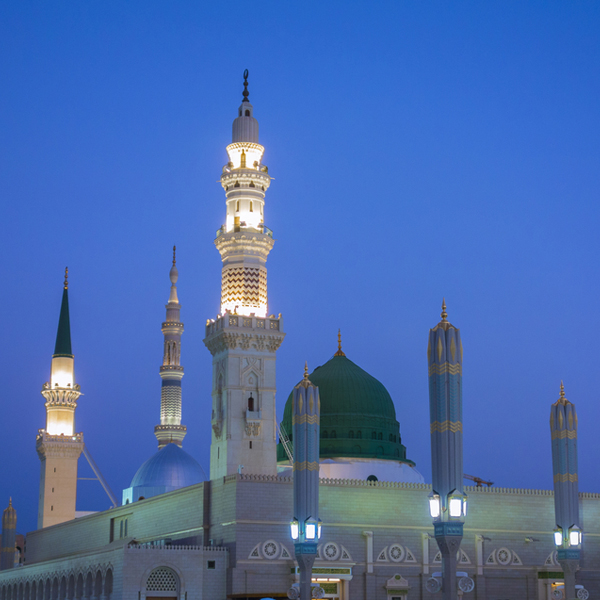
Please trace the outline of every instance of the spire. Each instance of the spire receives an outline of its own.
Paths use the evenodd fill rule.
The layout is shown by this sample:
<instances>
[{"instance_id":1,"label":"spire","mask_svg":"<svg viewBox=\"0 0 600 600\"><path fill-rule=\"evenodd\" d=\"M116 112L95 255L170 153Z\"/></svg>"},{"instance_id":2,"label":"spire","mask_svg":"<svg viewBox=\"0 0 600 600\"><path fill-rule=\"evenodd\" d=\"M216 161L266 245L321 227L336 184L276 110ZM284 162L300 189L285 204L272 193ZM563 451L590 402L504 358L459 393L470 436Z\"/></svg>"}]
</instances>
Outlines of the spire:
<instances>
[{"instance_id":1,"label":"spire","mask_svg":"<svg viewBox=\"0 0 600 600\"><path fill-rule=\"evenodd\" d=\"M442 322L447 322L447 316L445 298L443 298L442 306L442 310L441 314Z\"/></svg>"},{"instance_id":2,"label":"spire","mask_svg":"<svg viewBox=\"0 0 600 600\"><path fill-rule=\"evenodd\" d=\"M346 356L344 352L342 350L341 333L341 329L338 329L338 349L334 356Z\"/></svg>"},{"instance_id":3,"label":"spire","mask_svg":"<svg viewBox=\"0 0 600 600\"><path fill-rule=\"evenodd\" d=\"M560 390L560 396L557 402L563 405L565 405L570 402L565 398L564 384L562 380L561 379Z\"/></svg>"},{"instance_id":4,"label":"spire","mask_svg":"<svg viewBox=\"0 0 600 600\"><path fill-rule=\"evenodd\" d=\"M70 324L68 298L68 269L66 267L63 293L58 328L54 354L53 356L67 356L72 357L71 339L70 330Z\"/></svg>"},{"instance_id":5,"label":"spire","mask_svg":"<svg viewBox=\"0 0 600 600\"><path fill-rule=\"evenodd\" d=\"M178 271L176 265L176 246L173 246L173 257L172 266L169 275L171 283L171 288L169 300L169 303L179 303L177 292L176 284L178 280Z\"/></svg>"},{"instance_id":6,"label":"spire","mask_svg":"<svg viewBox=\"0 0 600 600\"><path fill-rule=\"evenodd\" d=\"M244 80L244 85L243 98L242 102L245 103L245 102L249 102L248 98L249 94L248 89L248 69L246 69L243 74Z\"/></svg>"}]
</instances>

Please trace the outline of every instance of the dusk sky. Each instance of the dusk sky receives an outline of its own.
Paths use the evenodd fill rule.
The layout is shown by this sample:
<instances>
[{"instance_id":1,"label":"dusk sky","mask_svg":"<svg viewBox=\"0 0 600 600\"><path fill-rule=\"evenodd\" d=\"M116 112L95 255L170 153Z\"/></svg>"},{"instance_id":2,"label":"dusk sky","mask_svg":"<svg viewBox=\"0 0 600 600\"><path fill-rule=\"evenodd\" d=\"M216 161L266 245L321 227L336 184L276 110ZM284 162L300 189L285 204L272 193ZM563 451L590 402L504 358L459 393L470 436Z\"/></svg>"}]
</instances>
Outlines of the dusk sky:
<instances>
[{"instance_id":1,"label":"dusk sky","mask_svg":"<svg viewBox=\"0 0 600 600\"><path fill-rule=\"evenodd\" d=\"M277 240L268 262L269 313L282 313L287 336L277 354L277 415L307 362L311 370L332 357L340 327L346 356L382 382L394 400L404 445L428 482L431 476L426 346L429 329L437 324L444 295L450 322L461 329L464 351L464 469L503 487L552 489L549 416L561 382L579 414L579 490L600 493L599 389L600 255L600 4L596 2L152 2L38 2L6 0L0 4L0 171L3 335L1 404L0 509L13 497L20 532L36 528L40 464L35 449L36 431L46 425L42 384L48 380L58 321L64 268L69 266L71 321L76 377L83 393L76 414L76 427L119 500L140 465L158 449L152 428L159 422L161 360L172 245L176 243L182 308L183 422L189 430L183 446L209 472L211 356L203 343L205 321L219 312L221 260L212 240L225 218L225 194L218 182L242 93L242 71L249 69L249 92L273 183L266 194L265 221ZM80 481L77 510L104 510L110 503L97 482ZM91 476L82 456L79 475Z\"/></svg>"}]
</instances>

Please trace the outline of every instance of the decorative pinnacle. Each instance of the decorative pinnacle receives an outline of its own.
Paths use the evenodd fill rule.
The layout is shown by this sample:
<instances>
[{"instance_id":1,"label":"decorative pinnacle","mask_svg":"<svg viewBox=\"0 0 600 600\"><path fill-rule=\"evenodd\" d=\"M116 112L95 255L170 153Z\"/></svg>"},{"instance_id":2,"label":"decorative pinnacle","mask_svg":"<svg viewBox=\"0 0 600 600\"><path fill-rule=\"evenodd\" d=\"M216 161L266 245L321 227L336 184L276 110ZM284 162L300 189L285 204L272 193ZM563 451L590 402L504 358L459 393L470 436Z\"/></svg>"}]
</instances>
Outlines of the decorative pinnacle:
<instances>
[{"instance_id":1,"label":"decorative pinnacle","mask_svg":"<svg viewBox=\"0 0 600 600\"><path fill-rule=\"evenodd\" d=\"M173 249L173 266L177 265L176 264L176 247L174 244Z\"/></svg>"},{"instance_id":2,"label":"decorative pinnacle","mask_svg":"<svg viewBox=\"0 0 600 600\"><path fill-rule=\"evenodd\" d=\"M66 266L65 271L64 288L65 290L68 289L68 266L67 268Z\"/></svg>"},{"instance_id":3,"label":"decorative pinnacle","mask_svg":"<svg viewBox=\"0 0 600 600\"><path fill-rule=\"evenodd\" d=\"M303 378L296 387L302 387L307 388L312 385L312 384L308 378L308 369L307 360L305 363L304 374Z\"/></svg>"},{"instance_id":4,"label":"decorative pinnacle","mask_svg":"<svg viewBox=\"0 0 600 600\"><path fill-rule=\"evenodd\" d=\"M307 361L305 361L304 376L304 380L308 380L308 370Z\"/></svg>"},{"instance_id":5,"label":"decorative pinnacle","mask_svg":"<svg viewBox=\"0 0 600 600\"><path fill-rule=\"evenodd\" d=\"M561 379L560 392L560 397L558 401L562 404L566 404L567 400L565 396L564 387L563 381Z\"/></svg>"},{"instance_id":6,"label":"decorative pinnacle","mask_svg":"<svg viewBox=\"0 0 600 600\"><path fill-rule=\"evenodd\" d=\"M442 310L441 314L442 322L447 322L447 316L445 298L443 298L442 306Z\"/></svg>"},{"instance_id":7,"label":"decorative pinnacle","mask_svg":"<svg viewBox=\"0 0 600 600\"><path fill-rule=\"evenodd\" d=\"M244 80L243 102L249 102L248 98L249 94L248 89L248 69L246 69L243 74Z\"/></svg>"},{"instance_id":8,"label":"decorative pinnacle","mask_svg":"<svg viewBox=\"0 0 600 600\"><path fill-rule=\"evenodd\" d=\"M338 329L338 349L334 356L345 356L345 354L342 350L341 333L341 329Z\"/></svg>"}]
</instances>

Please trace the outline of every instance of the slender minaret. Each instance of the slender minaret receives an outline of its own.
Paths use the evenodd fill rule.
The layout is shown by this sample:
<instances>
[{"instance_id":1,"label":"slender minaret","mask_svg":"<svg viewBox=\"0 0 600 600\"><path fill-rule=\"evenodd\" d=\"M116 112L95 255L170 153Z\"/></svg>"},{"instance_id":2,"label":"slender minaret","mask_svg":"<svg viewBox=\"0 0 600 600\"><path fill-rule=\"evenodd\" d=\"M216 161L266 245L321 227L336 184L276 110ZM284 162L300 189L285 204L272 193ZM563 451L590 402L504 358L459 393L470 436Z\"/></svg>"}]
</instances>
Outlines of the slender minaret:
<instances>
[{"instance_id":1,"label":"slender minaret","mask_svg":"<svg viewBox=\"0 0 600 600\"><path fill-rule=\"evenodd\" d=\"M46 428L39 430L36 441L36 448L41 461L41 471L38 519L38 529L74 519L75 513L77 482L77 463L84 446L83 433L75 433L75 412L77 401L81 394L79 385L75 384L74 371L74 358L71 347L71 343L68 296L68 269L66 269L63 294L55 349L52 359L50 382L45 383L41 392L44 397L47 415Z\"/></svg>"},{"instance_id":2,"label":"slender minaret","mask_svg":"<svg viewBox=\"0 0 600 600\"><path fill-rule=\"evenodd\" d=\"M291 532L295 545L295 555L299 566L300 582L300 600L308 600L312 597L311 592L312 569L317 553L317 547L321 532L319 516L319 461L320 401L318 387L313 385L308 377L308 368L305 364L304 378L293 390L292 404L293 452L294 517L292 521Z\"/></svg>"},{"instance_id":3,"label":"slender minaret","mask_svg":"<svg viewBox=\"0 0 600 600\"><path fill-rule=\"evenodd\" d=\"M0 557L0 570L13 568L15 560L16 542L16 530L17 516L16 511L12 505L12 499L9 499L9 506L4 510L2 520L2 545Z\"/></svg>"},{"instance_id":4,"label":"slender minaret","mask_svg":"<svg viewBox=\"0 0 600 600\"><path fill-rule=\"evenodd\" d=\"M253 116L253 108L248 99L248 72L245 70L243 99L233 126L232 143L227 146L229 161L223 168L221 183L226 193L226 222L218 231L215 244L222 257L221 312L215 320L207 320L205 343L213 357L211 479L239 472L276 475L275 354L285 336L281 316L267 315L267 280L266 259L274 243L272 232L264 226L264 197L271 180L266 166L261 163L264 149L258 142L258 123Z\"/></svg>"},{"instance_id":5,"label":"slender minaret","mask_svg":"<svg viewBox=\"0 0 600 600\"><path fill-rule=\"evenodd\" d=\"M554 485L555 513L557 528L554 533L558 552L558 560L564 572L565 598L569 600L576 598L575 585L575 573L579 566L581 537L579 514L578 466L577 461L577 416L574 404L567 400L565 396L563 383L561 382L560 397L551 407L550 423L552 446L552 454Z\"/></svg>"},{"instance_id":6,"label":"slender minaret","mask_svg":"<svg viewBox=\"0 0 600 600\"><path fill-rule=\"evenodd\" d=\"M172 267L170 271L171 288L169 300L166 306L166 320L162 325L162 332L164 336L164 346L163 363L160 369L160 376L162 380L160 424L155 427L155 436L157 437L159 449L172 442L180 447L188 429L181 422L181 381L184 374L184 370L180 363L181 347L181 336L184 330L180 317L181 306L178 299L176 284L178 279L178 271L176 265L176 249L174 245Z\"/></svg>"},{"instance_id":7,"label":"slender minaret","mask_svg":"<svg viewBox=\"0 0 600 600\"><path fill-rule=\"evenodd\" d=\"M456 557L462 540L464 519L466 511L466 497L463 492L462 415L462 346L459 329L448 323L445 301L442 302L441 322L429 332L428 355L431 448L432 456L432 493L430 497L430 510L434 525L434 534L442 555L442 593L444 600L454 600L457 594Z\"/></svg>"}]
</instances>

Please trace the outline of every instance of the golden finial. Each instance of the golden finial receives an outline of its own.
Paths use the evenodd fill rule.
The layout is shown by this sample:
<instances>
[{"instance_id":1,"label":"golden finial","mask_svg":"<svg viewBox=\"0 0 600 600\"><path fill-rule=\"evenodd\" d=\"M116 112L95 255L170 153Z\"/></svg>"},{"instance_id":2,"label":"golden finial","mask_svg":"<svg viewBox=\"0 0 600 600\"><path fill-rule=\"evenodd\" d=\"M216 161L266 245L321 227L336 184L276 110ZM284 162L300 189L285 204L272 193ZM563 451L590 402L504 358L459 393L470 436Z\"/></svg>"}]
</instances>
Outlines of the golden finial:
<instances>
[{"instance_id":1,"label":"golden finial","mask_svg":"<svg viewBox=\"0 0 600 600\"><path fill-rule=\"evenodd\" d=\"M564 390L564 384L562 380L561 379L560 391L560 395L559 402L562 402L560 403L565 404L567 401Z\"/></svg>"},{"instance_id":2,"label":"golden finial","mask_svg":"<svg viewBox=\"0 0 600 600\"><path fill-rule=\"evenodd\" d=\"M443 298L442 306L442 310L441 314L442 322L447 322L447 316L445 298Z\"/></svg>"},{"instance_id":3,"label":"golden finial","mask_svg":"<svg viewBox=\"0 0 600 600\"><path fill-rule=\"evenodd\" d=\"M176 262L176 247L174 244L173 249L173 266L175 266Z\"/></svg>"},{"instance_id":4,"label":"golden finial","mask_svg":"<svg viewBox=\"0 0 600 600\"><path fill-rule=\"evenodd\" d=\"M65 290L68 289L68 266L67 268L66 266L65 271L64 288Z\"/></svg>"},{"instance_id":5,"label":"golden finial","mask_svg":"<svg viewBox=\"0 0 600 600\"><path fill-rule=\"evenodd\" d=\"M345 354L342 350L341 335L341 329L338 329L338 349L334 356L345 356Z\"/></svg>"},{"instance_id":6,"label":"golden finial","mask_svg":"<svg viewBox=\"0 0 600 600\"><path fill-rule=\"evenodd\" d=\"M305 361L304 376L304 380L308 380L308 370L307 361Z\"/></svg>"}]
</instances>

